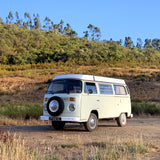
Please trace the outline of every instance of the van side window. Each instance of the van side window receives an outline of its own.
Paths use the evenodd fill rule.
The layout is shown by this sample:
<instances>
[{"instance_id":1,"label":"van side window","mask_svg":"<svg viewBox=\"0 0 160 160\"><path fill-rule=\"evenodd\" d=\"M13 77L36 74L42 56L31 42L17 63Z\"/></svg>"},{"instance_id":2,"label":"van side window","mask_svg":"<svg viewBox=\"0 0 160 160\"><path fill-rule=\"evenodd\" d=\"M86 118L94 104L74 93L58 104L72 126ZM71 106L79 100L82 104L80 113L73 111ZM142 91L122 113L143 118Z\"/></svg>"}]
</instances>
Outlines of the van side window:
<instances>
[{"instance_id":1,"label":"van side window","mask_svg":"<svg viewBox=\"0 0 160 160\"><path fill-rule=\"evenodd\" d=\"M114 85L114 90L116 95L126 95L127 93L125 87L120 85Z\"/></svg>"},{"instance_id":2,"label":"van side window","mask_svg":"<svg viewBox=\"0 0 160 160\"><path fill-rule=\"evenodd\" d=\"M97 91L95 83L86 82L84 88L84 92L90 94L97 94Z\"/></svg>"},{"instance_id":3,"label":"van side window","mask_svg":"<svg viewBox=\"0 0 160 160\"><path fill-rule=\"evenodd\" d=\"M100 92L100 94L113 94L113 92L112 85L106 84L99 84Z\"/></svg>"}]
</instances>

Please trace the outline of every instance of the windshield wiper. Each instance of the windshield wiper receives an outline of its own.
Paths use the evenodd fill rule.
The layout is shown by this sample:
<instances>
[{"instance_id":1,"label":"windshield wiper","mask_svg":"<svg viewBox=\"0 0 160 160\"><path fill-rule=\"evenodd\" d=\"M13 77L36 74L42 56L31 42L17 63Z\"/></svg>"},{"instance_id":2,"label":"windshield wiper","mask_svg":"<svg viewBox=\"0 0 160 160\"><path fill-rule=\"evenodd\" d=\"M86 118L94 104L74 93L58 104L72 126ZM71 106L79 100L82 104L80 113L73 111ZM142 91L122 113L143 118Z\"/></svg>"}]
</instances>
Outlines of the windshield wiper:
<instances>
[{"instance_id":1,"label":"windshield wiper","mask_svg":"<svg viewBox=\"0 0 160 160\"><path fill-rule=\"evenodd\" d=\"M47 93L52 94L53 94L55 93L51 91L47 91Z\"/></svg>"}]
</instances>

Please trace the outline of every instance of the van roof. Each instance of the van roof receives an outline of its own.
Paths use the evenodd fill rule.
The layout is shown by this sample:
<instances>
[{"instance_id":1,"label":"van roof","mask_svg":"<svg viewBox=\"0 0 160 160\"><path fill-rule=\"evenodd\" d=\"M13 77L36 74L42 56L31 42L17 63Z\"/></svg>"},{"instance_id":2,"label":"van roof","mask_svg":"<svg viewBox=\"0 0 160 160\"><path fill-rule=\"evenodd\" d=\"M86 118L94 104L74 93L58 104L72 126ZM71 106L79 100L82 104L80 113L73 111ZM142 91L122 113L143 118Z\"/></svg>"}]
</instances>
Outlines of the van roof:
<instances>
[{"instance_id":1,"label":"van roof","mask_svg":"<svg viewBox=\"0 0 160 160\"><path fill-rule=\"evenodd\" d=\"M76 79L83 80L94 81L103 82L114 83L121 84L125 84L125 81L121 79L112 78L99 76L90 75L76 74L66 74L62 75L56 76L52 79L54 80L63 79Z\"/></svg>"}]
</instances>

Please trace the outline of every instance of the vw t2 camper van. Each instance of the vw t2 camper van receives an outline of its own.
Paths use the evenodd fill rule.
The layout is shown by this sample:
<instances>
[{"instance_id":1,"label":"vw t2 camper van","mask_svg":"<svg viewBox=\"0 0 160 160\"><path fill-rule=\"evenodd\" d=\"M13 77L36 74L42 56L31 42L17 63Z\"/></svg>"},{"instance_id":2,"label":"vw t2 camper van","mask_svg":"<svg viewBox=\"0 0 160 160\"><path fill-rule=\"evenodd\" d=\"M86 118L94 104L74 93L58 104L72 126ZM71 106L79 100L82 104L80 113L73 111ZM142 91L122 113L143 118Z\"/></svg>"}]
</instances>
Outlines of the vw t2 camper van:
<instances>
[{"instance_id":1,"label":"vw t2 camper van","mask_svg":"<svg viewBox=\"0 0 160 160\"><path fill-rule=\"evenodd\" d=\"M111 78L91 75L71 74L64 75L60 75L55 77L51 83L44 97L43 114L40 118L42 120L48 120L52 121L52 126L56 129L63 129L66 122L76 122L83 123L85 127L88 131L92 131L96 129L98 125L98 120L103 119L116 119L118 126L122 127L126 125L127 119L133 116L131 113L131 108L130 95L129 90L124 80L120 79Z\"/></svg>"}]
</instances>

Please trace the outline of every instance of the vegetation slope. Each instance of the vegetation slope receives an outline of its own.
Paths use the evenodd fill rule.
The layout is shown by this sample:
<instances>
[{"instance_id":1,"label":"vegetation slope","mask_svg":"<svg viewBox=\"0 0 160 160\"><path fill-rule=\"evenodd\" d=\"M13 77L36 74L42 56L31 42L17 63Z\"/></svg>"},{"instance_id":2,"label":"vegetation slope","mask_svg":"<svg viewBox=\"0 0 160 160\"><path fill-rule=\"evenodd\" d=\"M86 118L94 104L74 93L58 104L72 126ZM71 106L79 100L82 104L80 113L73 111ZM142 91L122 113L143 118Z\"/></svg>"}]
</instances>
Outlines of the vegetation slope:
<instances>
[{"instance_id":1,"label":"vegetation slope","mask_svg":"<svg viewBox=\"0 0 160 160\"><path fill-rule=\"evenodd\" d=\"M122 40L118 41L114 41L111 39L108 41L104 40L99 42L100 35L101 33L99 28L93 25L89 24L86 31L84 31L84 37L82 38L77 37L77 33L71 27L68 23L65 27L62 19L59 24L55 24L46 16L43 27L40 22L39 15L33 15L33 20L28 13L24 13L25 20L19 18L18 12L16 12L16 17L13 16L12 12L10 12L4 23L0 17L0 64L29 64L51 62L60 62L58 61L67 62L75 62L78 64L87 64L89 65L98 64L102 62L108 63L114 65L119 65L123 64L123 66L130 65L151 65L155 67L159 66L160 58L160 40L156 38L152 40L146 38L144 46L142 46L142 42L140 38L136 39L138 40L136 47L130 37L126 37L123 45Z\"/></svg>"}]
</instances>

